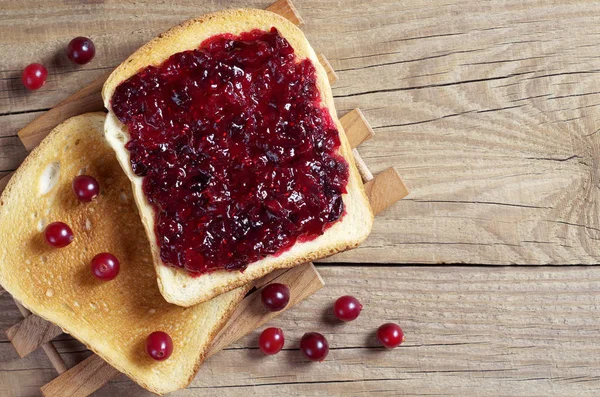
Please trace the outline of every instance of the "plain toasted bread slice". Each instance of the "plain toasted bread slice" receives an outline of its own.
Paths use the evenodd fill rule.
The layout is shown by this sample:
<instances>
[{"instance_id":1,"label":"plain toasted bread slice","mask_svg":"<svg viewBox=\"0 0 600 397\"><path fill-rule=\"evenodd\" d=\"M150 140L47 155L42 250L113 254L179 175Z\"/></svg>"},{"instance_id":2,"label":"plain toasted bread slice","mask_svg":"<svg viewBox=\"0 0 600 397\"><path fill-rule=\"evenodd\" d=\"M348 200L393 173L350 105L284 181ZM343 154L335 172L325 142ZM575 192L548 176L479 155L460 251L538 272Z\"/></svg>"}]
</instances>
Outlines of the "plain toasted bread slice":
<instances>
[{"instance_id":1,"label":"plain toasted bread slice","mask_svg":"<svg viewBox=\"0 0 600 397\"><path fill-rule=\"evenodd\" d=\"M34 313L59 326L82 342L113 366L150 391L161 394L186 387L193 379L214 337L225 323L235 306L244 296L247 288L240 288L189 309L167 303L159 292L149 245L132 196L130 182L121 169L112 150L105 142L103 134L104 113L90 113L69 119L55 129L27 158L11 179L0 199L0 234L3 245L0 257L0 284ZM103 282L95 279L90 270L90 261L98 252L111 252L121 260L121 271L113 281ZM174 341L173 355L164 362L155 362L145 353L145 338L156 329L167 332ZM52 248L45 243L42 231L45 224L60 220L70 225L76 239L66 248ZM101 186L101 195L90 203L81 203L74 196L71 186L73 178L80 173L93 175Z\"/></svg>"},{"instance_id":2,"label":"plain toasted bread slice","mask_svg":"<svg viewBox=\"0 0 600 397\"><path fill-rule=\"evenodd\" d=\"M188 306L205 301L261 277L275 269L291 267L309 261L319 259L356 246L368 236L372 227L373 215L358 172L355 166L350 146L335 111L332 94L325 71L319 62L316 55L301 30L279 15L263 10L238 9L219 12L188 21L162 34L136 51L111 74L103 88L103 97L105 105L109 111L105 128L107 140L115 150L120 163L132 182L135 197L151 246L160 289L166 300L177 305ZM350 175L347 189L348 193L343 196L346 212L342 219L326 230L324 234L314 240L295 244L292 248L277 256L270 256L250 264L244 272L220 270L194 277L189 276L186 271L164 265L160 258L160 247L156 244L154 211L142 191L142 178L135 175L132 171L128 152L124 146L129 140L128 128L121 123L111 111L111 99L117 86L146 66L159 65L175 53L195 49L206 39L217 34L230 33L235 35L255 29L268 30L274 26L293 47L298 58L302 59L309 58L316 68L318 86L323 104L327 107L338 129L342 144L339 150L350 166Z\"/></svg>"}]
</instances>

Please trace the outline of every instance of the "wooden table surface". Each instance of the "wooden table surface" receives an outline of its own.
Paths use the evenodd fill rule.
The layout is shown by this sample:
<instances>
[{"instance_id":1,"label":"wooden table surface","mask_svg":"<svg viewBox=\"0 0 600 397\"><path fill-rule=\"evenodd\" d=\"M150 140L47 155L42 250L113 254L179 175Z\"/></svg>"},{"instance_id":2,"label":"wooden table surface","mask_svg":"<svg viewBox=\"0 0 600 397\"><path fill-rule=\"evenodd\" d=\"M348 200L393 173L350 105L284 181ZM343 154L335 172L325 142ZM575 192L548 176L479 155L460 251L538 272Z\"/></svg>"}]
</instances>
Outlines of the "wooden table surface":
<instances>
[{"instance_id":1,"label":"wooden table surface","mask_svg":"<svg viewBox=\"0 0 600 397\"><path fill-rule=\"evenodd\" d=\"M368 395L595 395L600 395L600 267L587 266L600 261L599 179L600 121L600 3L588 1L508 1L408 0L339 1L295 0L306 26L302 27L316 50L325 53L341 78L333 90L339 114L359 106L376 131L376 138L360 147L363 158L375 173L394 165L412 191L408 197L378 217L372 235L361 248L330 258L320 268L327 287L272 323L288 332L285 352L265 359L257 348L257 332L208 360L191 387L172 395ZM17 168L27 153L15 133L43 112L117 64L154 35L187 18L225 7L242 6L264 8L268 1L136 1L0 0L0 176ZM20 361L4 334L0 334L0 396L32 396L56 374L41 350ZM308 364L296 349L299 336L314 329L328 336L332 352L323 364ZM97 57L87 66L73 67L66 58L63 47L76 35L89 35L97 45ZM366 306L358 321L342 325L334 321L329 310L335 297L354 293ZM391 352L376 347L372 331L387 320L400 323L408 336L405 345ZM22 68L32 62L44 62L50 73L46 87L28 94L19 81ZM90 354L84 347L64 334L55 345L70 366ZM101 396L149 394L123 376L96 393ZM6 294L0 297L0 329L6 329L21 318L12 300Z\"/></svg>"}]
</instances>

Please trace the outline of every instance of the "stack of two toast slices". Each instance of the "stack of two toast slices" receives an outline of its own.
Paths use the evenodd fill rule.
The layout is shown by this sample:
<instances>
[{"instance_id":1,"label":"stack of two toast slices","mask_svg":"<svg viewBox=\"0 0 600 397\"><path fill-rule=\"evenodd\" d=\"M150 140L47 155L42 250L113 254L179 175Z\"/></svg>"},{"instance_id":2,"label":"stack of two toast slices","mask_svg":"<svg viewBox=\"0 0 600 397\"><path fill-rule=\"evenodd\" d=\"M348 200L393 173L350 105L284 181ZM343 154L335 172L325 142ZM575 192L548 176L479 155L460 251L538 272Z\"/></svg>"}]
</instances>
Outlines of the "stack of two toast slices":
<instances>
[{"instance_id":1,"label":"stack of two toast slices","mask_svg":"<svg viewBox=\"0 0 600 397\"><path fill-rule=\"evenodd\" d=\"M12 178L1 197L0 232L4 245L0 260L0 284L34 313L56 324L82 342L116 368L150 391L160 394L183 388L192 381L213 339L255 280L276 269L291 267L357 246L370 233L373 218L347 139L336 115L330 86L313 50L300 30L284 18L266 11L252 10L229 10L188 21L168 31L139 49L113 72L104 85L103 96L108 113L90 113L73 118L58 126L30 155ZM112 110L111 100L119 84L151 65L158 66L174 54L196 49L209 38L224 34L236 36L257 29L266 32L274 27L289 43L298 59L308 59L314 66L321 104L327 110L337 129L341 143L337 151L348 163L348 181L343 195L344 215L315 239L297 241L289 249L248 264L244 271L219 269L193 276L184 270L163 264L155 232L157 215L143 189L143 178L133 172L129 153L125 145L131 139L127 126L121 123ZM112 252L122 263L119 276L108 283L96 280L89 270L89 262L98 252ZM166 332L173 338L174 352L168 360L156 363L146 355L144 345L147 335L158 330ZM73 230L76 240L64 249L52 249L44 243L42 233L44 225L56 221L66 222ZM78 173L95 176L101 187L101 195L91 203L78 203L71 191L71 182Z\"/></svg>"}]
</instances>

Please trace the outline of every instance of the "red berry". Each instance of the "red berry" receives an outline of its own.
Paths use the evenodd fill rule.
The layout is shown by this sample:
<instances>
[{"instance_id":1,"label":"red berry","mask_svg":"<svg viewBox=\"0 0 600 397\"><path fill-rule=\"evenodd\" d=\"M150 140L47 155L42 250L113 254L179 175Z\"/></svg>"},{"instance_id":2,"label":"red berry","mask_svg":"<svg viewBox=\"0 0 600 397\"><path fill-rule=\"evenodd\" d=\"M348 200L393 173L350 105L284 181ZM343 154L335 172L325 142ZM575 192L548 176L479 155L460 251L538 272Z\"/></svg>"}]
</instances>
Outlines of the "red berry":
<instances>
[{"instance_id":1,"label":"red berry","mask_svg":"<svg viewBox=\"0 0 600 397\"><path fill-rule=\"evenodd\" d=\"M73 191L75 195L80 201L85 202L89 202L98 196L100 188L98 183L96 179L91 176L87 175L79 175L74 178L72 185Z\"/></svg>"},{"instance_id":2,"label":"red berry","mask_svg":"<svg viewBox=\"0 0 600 397\"><path fill-rule=\"evenodd\" d=\"M22 75L22 82L27 89L32 90L36 90L40 88L45 84L48 73L47 69L41 64L37 63L34 63L29 65L23 70Z\"/></svg>"},{"instance_id":3,"label":"red berry","mask_svg":"<svg viewBox=\"0 0 600 397\"><path fill-rule=\"evenodd\" d=\"M289 301L290 297L290 290L288 286L284 284L278 283L273 283L263 288L261 295L262 301L264 305L268 310L273 312L282 310L286 307Z\"/></svg>"},{"instance_id":4,"label":"red berry","mask_svg":"<svg viewBox=\"0 0 600 397\"><path fill-rule=\"evenodd\" d=\"M52 246L57 248L61 248L67 246L74 240L74 236L72 231L70 227L66 224L62 222L54 222L47 225L44 231L45 238L48 244Z\"/></svg>"},{"instance_id":5,"label":"red berry","mask_svg":"<svg viewBox=\"0 0 600 397\"><path fill-rule=\"evenodd\" d=\"M284 344L284 338L283 331L278 328L270 327L272 328L266 328L261 334L259 338L259 346L262 352L267 355L273 355L279 352L283 348Z\"/></svg>"},{"instance_id":6,"label":"red berry","mask_svg":"<svg viewBox=\"0 0 600 397\"><path fill-rule=\"evenodd\" d=\"M360 303L356 298L352 296L347 295L341 297L337 299L334 305L334 314L338 319L346 322L355 320L359 315L362 309L362 305Z\"/></svg>"},{"instance_id":7,"label":"red berry","mask_svg":"<svg viewBox=\"0 0 600 397\"><path fill-rule=\"evenodd\" d=\"M87 63L91 61L95 54L95 46L93 42L89 38L83 37L76 37L69 42L67 49L67 54L69 59L74 63L82 65Z\"/></svg>"},{"instance_id":8,"label":"red berry","mask_svg":"<svg viewBox=\"0 0 600 397\"><path fill-rule=\"evenodd\" d=\"M317 361L321 362L325 359L329 351L328 343L326 339L322 334L314 332L305 333L301 339L300 344L300 349L307 358L312 361Z\"/></svg>"},{"instance_id":9,"label":"red berry","mask_svg":"<svg viewBox=\"0 0 600 397\"><path fill-rule=\"evenodd\" d=\"M91 264L91 269L94 276L99 279L105 281L109 281L114 279L118 275L120 268L120 263L118 259L113 255L107 252L98 254L92 259Z\"/></svg>"},{"instance_id":10,"label":"red berry","mask_svg":"<svg viewBox=\"0 0 600 397\"><path fill-rule=\"evenodd\" d=\"M149 356L158 361L162 361L168 359L171 355L173 351L173 343L171 337L166 333L162 331L157 331L152 333L147 337L146 344L146 351Z\"/></svg>"},{"instance_id":11,"label":"red berry","mask_svg":"<svg viewBox=\"0 0 600 397\"><path fill-rule=\"evenodd\" d=\"M377 339L387 348L394 348L398 346L403 343L405 339L404 334L400 326L394 323L387 323L380 326L377 332Z\"/></svg>"}]
</instances>

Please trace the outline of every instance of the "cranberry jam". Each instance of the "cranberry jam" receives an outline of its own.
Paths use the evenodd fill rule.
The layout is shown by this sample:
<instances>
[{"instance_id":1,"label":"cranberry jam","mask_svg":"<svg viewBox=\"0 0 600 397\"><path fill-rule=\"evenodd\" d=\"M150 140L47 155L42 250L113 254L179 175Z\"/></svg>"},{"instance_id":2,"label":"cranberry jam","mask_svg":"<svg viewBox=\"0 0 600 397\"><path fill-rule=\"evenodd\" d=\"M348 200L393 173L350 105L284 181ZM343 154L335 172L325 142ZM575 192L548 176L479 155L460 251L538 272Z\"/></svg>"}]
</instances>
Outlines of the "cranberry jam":
<instances>
[{"instance_id":1,"label":"cranberry jam","mask_svg":"<svg viewBox=\"0 0 600 397\"><path fill-rule=\"evenodd\" d=\"M193 274L200 274L219 269L244 270L247 265L268 255L279 254L299 241L314 240L345 213L342 197L348 181L348 163L337 153L340 143L337 129L326 107L322 106L316 83L315 68L309 59L299 60L288 42L273 28L268 32L256 30L236 36L226 34L212 37L202 43L198 49L175 54L161 65L147 67L118 86L112 98L112 111L128 128L130 139L127 144L133 172L143 178L143 191L155 211L155 230L161 258L165 264L182 268Z\"/></svg>"}]
</instances>

